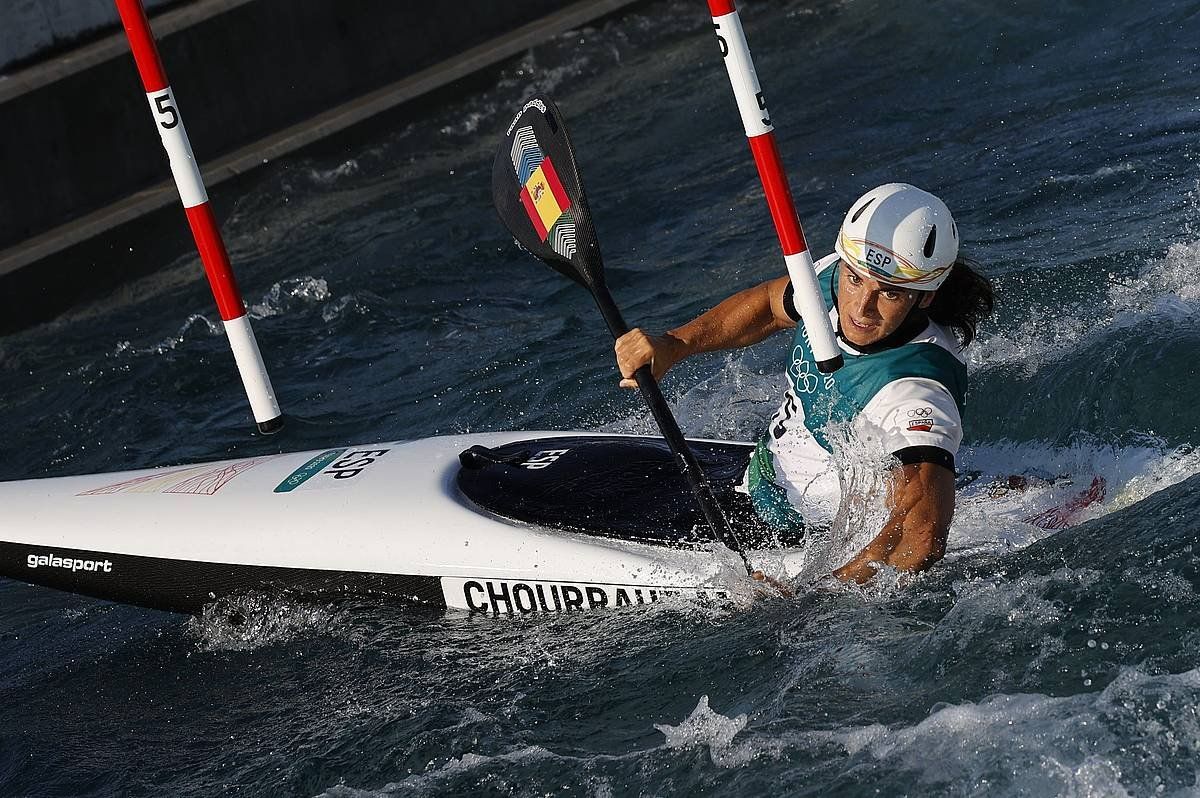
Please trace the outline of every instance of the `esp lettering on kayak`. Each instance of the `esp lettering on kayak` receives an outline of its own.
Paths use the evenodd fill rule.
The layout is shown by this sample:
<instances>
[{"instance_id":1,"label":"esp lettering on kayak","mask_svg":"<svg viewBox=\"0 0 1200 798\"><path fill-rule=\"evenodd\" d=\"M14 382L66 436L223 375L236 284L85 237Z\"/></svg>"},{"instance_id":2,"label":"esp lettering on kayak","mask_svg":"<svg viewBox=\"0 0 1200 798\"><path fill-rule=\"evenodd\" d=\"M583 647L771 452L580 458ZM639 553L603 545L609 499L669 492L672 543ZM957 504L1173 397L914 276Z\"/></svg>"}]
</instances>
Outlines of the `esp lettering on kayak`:
<instances>
[{"instance_id":1,"label":"esp lettering on kayak","mask_svg":"<svg viewBox=\"0 0 1200 798\"><path fill-rule=\"evenodd\" d=\"M689 596L704 600L719 600L728 598L727 592L720 591L650 588L627 586L513 582L498 580L468 580L463 583L463 594L468 608L473 611L501 614L524 614L536 612L568 612L592 609L650 604L670 596Z\"/></svg>"},{"instance_id":2,"label":"esp lettering on kayak","mask_svg":"<svg viewBox=\"0 0 1200 798\"><path fill-rule=\"evenodd\" d=\"M333 463L328 470L323 471L323 475L329 475L336 479L348 479L358 476L365 468L390 451L390 449L377 449L375 450L354 450L346 453L344 457Z\"/></svg>"},{"instance_id":3,"label":"esp lettering on kayak","mask_svg":"<svg viewBox=\"0 0 1200 798\"><path fill-rule=\"evenodd\" d=\"M554 450L544 450L538 452L527 460L521 463L521 467L532 470L538 470L548 467L569 451L568 449L556 449Z\"/></svg>"}]
</instances>

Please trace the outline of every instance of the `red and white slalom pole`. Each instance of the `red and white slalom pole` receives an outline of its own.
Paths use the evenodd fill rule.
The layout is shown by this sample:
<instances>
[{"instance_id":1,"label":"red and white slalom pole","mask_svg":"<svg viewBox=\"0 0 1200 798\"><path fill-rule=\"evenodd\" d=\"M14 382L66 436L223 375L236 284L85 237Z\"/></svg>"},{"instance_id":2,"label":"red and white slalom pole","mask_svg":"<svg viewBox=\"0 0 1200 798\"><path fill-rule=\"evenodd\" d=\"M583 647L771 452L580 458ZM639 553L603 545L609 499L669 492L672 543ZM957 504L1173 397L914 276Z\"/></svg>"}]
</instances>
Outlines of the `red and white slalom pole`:
<instances>
[{"instance_id":1,"label":"red and white slalom pole","mask_svg":"<svg viewBox=\"0 0 1200 798\"><path fill-rule=\"evenodd\" d=\"M198 250L212 289L259 431L265 434L277 431L282 425L282 415L237 286L223 241L173 93L166 76L141 0L115 0L142 81L155 123L169 158L170 166Z\"/></svg>"},{"instance_id":2,"label":"red and white slalom pole","mask_svg":"<svg viewBox=\"0 0 1200 798\"><path fill-rule=\"evenodd\" d=\"M814 266L797 214L779 153L765 99L758 80L740 18L732 0L708 0L708 5L753 157L757 167L794 289L795 303L801 314L819 370L827 374L841 367L843 360L816 277Z\"/></svg>"}]
</instances>

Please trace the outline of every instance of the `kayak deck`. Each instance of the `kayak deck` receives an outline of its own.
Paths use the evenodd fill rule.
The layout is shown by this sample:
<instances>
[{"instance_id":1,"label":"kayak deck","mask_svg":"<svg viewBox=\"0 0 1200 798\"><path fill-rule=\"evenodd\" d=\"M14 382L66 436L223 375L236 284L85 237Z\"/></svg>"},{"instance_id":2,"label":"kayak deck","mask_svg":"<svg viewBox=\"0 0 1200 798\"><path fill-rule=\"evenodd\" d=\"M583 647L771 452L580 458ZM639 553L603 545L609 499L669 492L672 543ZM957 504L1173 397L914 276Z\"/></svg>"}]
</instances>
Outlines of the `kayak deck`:
<instances>
[{"instance_id":1,"label":"kayak deck","mask_svg":"<svg viewBox=\"0 0 1200 798\"><path fill-rule=\"evenodd\" d=\"M486 612L557 611L653 602L673 593L716 598L743 575L734 552L714 543L668 449L660 440L633 436L529 432L477 434L285 454L136 471L0 483L0 576L104 599L169 610L195 612L211 601L245 592L302 594L363 593ZM750 454L750 445L699 441L693 443L725 509L746 541L757 540L747 498L733 489Z\"/></svg>"},{"instance_id":2,"label":"kayak deck","mask_svg":"<svg viewBox=\"0 0 1200 798\"><path fill-rule=\"evenodd\" d=\"M693 548L711 545L713 535L667 444L659 438L580 436L527 439L494 447L474 446L462 452L456 484L463 495L477 506L500 517L551 529L664 546ZM707 478L720 505L743 546L752 549L798 546L802 531L778 533L756 515L747 496L735 489L755 448L751 443L693 441L689 443Z\"/></svg>"}]
</instances>

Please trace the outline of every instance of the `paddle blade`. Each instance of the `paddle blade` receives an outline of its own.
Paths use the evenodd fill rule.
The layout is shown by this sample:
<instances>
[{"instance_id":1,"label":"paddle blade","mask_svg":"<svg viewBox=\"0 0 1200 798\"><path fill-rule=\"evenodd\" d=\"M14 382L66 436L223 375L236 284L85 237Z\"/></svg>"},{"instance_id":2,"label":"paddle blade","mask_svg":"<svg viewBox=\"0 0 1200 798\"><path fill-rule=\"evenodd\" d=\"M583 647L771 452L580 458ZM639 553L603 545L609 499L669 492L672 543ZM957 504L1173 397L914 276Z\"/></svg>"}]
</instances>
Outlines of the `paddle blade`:
<instances>
[{"instance_id":1,"label":"paddle blade","mask_svg":"<svg viewBox=\"0 0 1200 798\"><path fill-rule=\"evenodd\" d=\"M492 183L494 203L502 222L521 246L558 271L592 290L603 284L603 266L572 145L558 108L546 95L536 95L527 101L508 127L495 158Z\"/></svg>"}]
</instances>

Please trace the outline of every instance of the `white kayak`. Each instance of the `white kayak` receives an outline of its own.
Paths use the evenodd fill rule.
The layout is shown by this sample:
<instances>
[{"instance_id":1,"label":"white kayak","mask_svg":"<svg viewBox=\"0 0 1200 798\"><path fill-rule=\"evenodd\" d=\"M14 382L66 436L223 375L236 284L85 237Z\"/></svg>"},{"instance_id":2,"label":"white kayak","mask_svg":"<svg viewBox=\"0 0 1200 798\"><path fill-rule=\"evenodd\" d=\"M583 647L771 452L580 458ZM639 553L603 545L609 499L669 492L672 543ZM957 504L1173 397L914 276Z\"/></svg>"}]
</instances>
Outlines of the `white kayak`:
<instances>
[{"instance_id":1,"label":"white kayak","mask_svg":"<svg viewBox=\"0 0 1200 798\"><path fill-rule=\"evenodd\" d=\"M747 576L737 554L711 540L662 439L559 432L464 435L275 455L126 472L1 483L0 575L89 596L166 610L194 612L222 596L259 591L302 595L373 594L437 606L496 613L558 612L651 603L676 593L704 600L722 599ZM696 441L694 447L720 498L745 500L731 489L752 448L748 444Z\"/></svg>"}]
</instances>

